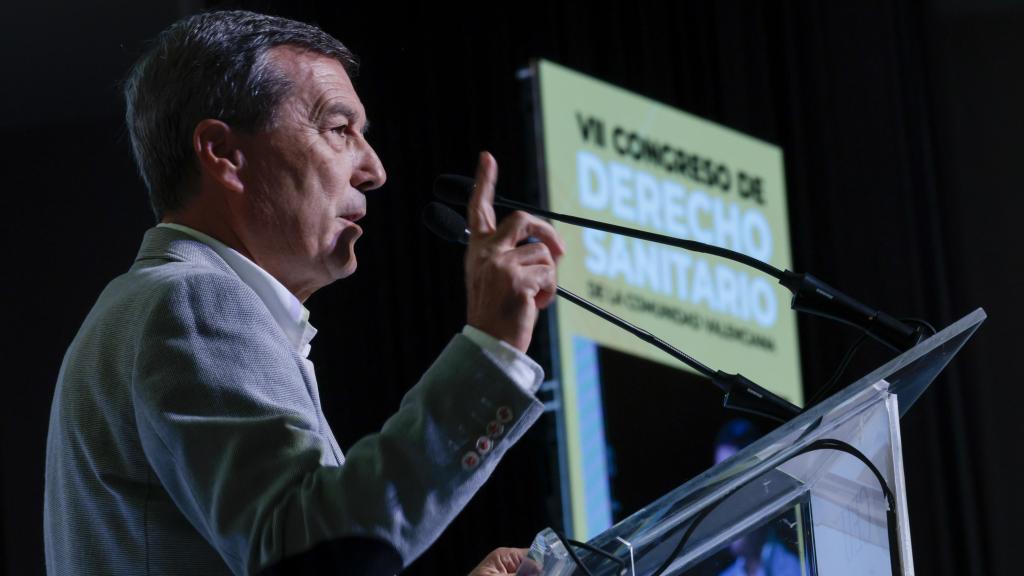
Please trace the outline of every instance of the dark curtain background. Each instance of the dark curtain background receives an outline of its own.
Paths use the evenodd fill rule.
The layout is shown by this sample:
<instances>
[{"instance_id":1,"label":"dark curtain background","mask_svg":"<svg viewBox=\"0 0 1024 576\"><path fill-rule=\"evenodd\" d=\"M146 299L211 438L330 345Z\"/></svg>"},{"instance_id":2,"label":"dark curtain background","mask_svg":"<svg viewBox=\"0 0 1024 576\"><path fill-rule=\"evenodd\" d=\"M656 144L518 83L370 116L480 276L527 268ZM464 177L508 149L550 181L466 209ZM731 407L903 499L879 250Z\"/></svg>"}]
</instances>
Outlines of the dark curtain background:
<instances>
[{"instance_id":1,"label":"dark curtain background","mask_svg":"<svg viewBox=\"0 0 1024 576\"><path fill-rule=\"evenodd\" d=\"M730 1L599 3L522 2L452 7L434 3L248 1L234 4L318 23L362 55L364 69L356 84L375 126L369 137L389 170L388 186L370 195L358 275L321 291L308 304L320 333L313 343L323 402L343 447L379 426L464 320L460 253L429 236L418 223L437 172L471 172L477 149L490 149L500 161L502 189L509 195L528 195L525 119L515 73L533 57L544 57L779 145L785 153L796 270L812 271L857 297L895 314L922 317L942 326L983 305L991 319L903 422L906 474L917 574L1019 574L1015 549L1022 506L1015 442L1022 428L1016 359L1023 273L1017 265L1021 214L1020 137L1024 130L1024 6L996 0L768 2ZM62 354L105 282L129 267L143 232L153 221L129 155L117 84L148 39L178 17L209 7L200 0L158 3L115 1L84 3L16 0L5 5L0 102L5 329L0 548L7 574L43 572L41 517L45 439L50 400ZM407 571L411 574L464 574L495 545L526 545L544 525L559 525L551 418L546 416L508 456L489 483L433 547ZM816 320L800 319L807 392L824 382L857 334ZM884 359L884 352L865 348L848 372L850 380Z\"/></svg>"}]
</instances>

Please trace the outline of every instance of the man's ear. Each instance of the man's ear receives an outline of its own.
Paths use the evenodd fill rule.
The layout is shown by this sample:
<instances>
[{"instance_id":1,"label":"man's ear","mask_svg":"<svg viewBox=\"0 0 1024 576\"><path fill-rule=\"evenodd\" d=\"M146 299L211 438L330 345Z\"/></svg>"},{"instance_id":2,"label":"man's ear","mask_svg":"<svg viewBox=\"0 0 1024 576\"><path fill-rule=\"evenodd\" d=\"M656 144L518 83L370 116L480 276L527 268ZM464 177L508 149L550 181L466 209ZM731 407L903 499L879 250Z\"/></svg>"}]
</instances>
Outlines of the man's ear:
<instances>
[{"instance_id":1,"label":"man's ear","mask_svg":"<svg viewBox=\"0 0 1024 576\"><path fill-rule=\"evenodd\" d=\"M197 159L201 177L207 177L217 182L227 190L237 193L244 193L244 185L240 177L240 172L244 165L245 158L240 146L241 142L236 133L232 131L231 127L222 121L213 119L204 119L197 124L193 134L193 149Z\"/></svg>"}]
</instances>

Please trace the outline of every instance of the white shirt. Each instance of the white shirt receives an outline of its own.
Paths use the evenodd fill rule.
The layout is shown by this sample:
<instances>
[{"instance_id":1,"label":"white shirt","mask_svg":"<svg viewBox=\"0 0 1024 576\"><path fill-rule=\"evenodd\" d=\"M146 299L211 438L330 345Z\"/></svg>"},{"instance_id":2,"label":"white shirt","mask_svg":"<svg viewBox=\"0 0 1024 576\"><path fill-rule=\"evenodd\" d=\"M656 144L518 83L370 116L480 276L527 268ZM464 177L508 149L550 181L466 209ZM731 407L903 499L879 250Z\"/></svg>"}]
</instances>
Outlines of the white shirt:
<instances>
[{"instance_id":1,"label":"white shirt","mask_svg":"<svg viewBox=\"0 0 1024 576\"><path fill-rule=\"evenodd\" d=\"M250 287L267 307L272 316L301 356L308 357L311 341L318 331L309 323L309 311L283 284L247 257L223 243L195 229L177 223L161 223L157 226L170 228L189 235L209 246L226 262L245 284ZM537 363L515 347L467 324L461 332L483 350L484 354L500 368L522 389L532 394L536 392L543 380L543 371Z\"/></svg>"}]
</instances>

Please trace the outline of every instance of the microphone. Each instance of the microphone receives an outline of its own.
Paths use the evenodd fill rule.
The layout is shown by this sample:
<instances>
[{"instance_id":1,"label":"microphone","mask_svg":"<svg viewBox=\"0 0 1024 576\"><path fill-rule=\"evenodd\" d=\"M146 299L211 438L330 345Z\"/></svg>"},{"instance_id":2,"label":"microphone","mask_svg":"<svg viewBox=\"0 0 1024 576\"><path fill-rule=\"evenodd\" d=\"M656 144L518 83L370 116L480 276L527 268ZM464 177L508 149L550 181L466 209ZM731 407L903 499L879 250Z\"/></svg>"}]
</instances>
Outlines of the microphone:
<instances>
[{"instance_id":1,"label":"microphone","mask_svg":"<svg viewBox=\"0 0 1024 576\"><path fill-rule=\"evenodd\" d=\"M432 232L446 241L468 245L470 235L466 221L462 216L447 206L436 202L432 202L423 208L422 217L425 226Z\"/></svg>"},{"instance_id":2,"label":"microphone","mask_svg":"<svg viewBox=\"0 0 1024 576\"><path fill-rule=\"evenodd\" d=\"M872 308L843 293L810 274L781 270L767 263L742 253L692 240L682 239L575 216L557 213L495 195L494 205L525 211L544 218L675 247L690 251L722 257L745 265L775 278L793 294L791 308L797 311L827 318L861 329L881 343L898 352L910 349L923 339L924 333L920 326L912 327L878 309ZM442 174L434 182L435 197L451 204L467 205L474 183L473 179L462 175Z\"/></svg>"},{"instance_id":3,"label":"microphone","mask_svg":"<svg viewBox=\"0 0 1024 576\"><path fill-rule=\"evenodd\" d=\"M784 423L801 412L800 408L739 374L731 374L711 368L649 332L609 312L561 286L556 286L557 295L619 327L670 355L708 378L725 393L723 406L735 410L759 415ZM449 207L433 201L425 207L422 214L424 224L431 231L443 239L457 243L468 244L470 233L465 219Z\"/></svg>"}]
</instances>

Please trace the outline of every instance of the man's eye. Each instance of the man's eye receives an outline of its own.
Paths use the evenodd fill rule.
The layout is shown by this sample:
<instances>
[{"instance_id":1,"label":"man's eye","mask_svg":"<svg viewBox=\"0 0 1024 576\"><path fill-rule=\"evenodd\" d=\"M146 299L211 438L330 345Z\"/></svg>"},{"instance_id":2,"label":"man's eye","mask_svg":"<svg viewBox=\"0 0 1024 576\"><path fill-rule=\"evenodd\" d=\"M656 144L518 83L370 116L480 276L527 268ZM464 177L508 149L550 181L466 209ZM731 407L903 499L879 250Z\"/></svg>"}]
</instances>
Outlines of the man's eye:
<instances>
[{"instance_id":1,"label":"man's eye","mask_svg":"<svg viewBox=\"0 0 1024 576\"><path fill-rule=\"evenodd\" d=\"M331 130L336 133L343 136L347 135L348 127L350 126L346 125L343 125L332 128Z\"/></svg>"}]
</instances>

